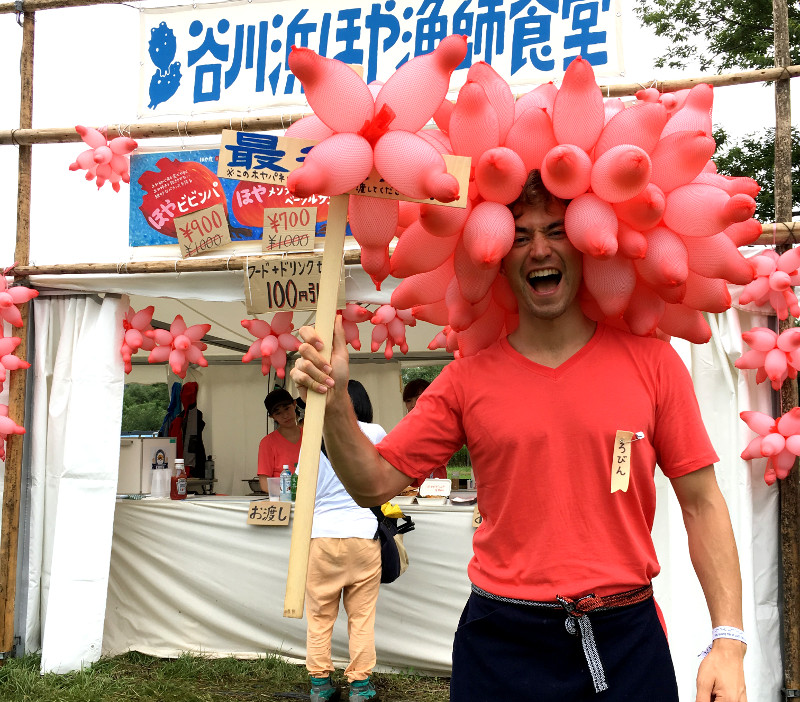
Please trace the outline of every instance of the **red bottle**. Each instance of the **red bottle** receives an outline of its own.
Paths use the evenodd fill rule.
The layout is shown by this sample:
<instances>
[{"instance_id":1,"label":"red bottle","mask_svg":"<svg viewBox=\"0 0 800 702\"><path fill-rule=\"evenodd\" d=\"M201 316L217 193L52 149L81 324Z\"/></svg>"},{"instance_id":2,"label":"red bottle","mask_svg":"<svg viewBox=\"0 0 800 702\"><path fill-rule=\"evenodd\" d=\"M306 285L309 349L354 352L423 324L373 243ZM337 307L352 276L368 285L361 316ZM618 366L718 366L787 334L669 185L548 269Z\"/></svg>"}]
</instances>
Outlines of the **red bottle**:
<instances>
[{"instance_id":1,"label":"red bottle","mask_svg":"<svg viewBox=\"0 0 800 702\"><path fill-rule=\"evenodd\" d=\"M173 476L171 477L170 498L173 500L181 500L186 498L187 494L187 482L183 459L175 459L175 468Z\"/></svg>"}]
</instances>

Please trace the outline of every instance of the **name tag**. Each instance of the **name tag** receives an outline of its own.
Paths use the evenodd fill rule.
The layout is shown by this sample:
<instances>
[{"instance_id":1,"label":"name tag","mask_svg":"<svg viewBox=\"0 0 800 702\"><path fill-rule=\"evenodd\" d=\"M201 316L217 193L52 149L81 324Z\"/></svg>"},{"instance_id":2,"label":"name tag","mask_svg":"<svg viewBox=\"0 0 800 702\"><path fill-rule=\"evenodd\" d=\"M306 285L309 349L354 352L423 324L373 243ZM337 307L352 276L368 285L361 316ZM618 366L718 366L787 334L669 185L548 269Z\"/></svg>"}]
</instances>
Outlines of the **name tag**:
<instances>
[{"instance_id":1,"label":"name tag","mask_svg":"<svg viewBox=\"0 0 800 702\"><path fill-rule=\"evenodd\" d=\"M634 432L618 430L614 440L614 448L611 467L611 494L620 490L626 492L629 486L631 466L631 443L634 439Z\"/></svg>"}]
</instances>

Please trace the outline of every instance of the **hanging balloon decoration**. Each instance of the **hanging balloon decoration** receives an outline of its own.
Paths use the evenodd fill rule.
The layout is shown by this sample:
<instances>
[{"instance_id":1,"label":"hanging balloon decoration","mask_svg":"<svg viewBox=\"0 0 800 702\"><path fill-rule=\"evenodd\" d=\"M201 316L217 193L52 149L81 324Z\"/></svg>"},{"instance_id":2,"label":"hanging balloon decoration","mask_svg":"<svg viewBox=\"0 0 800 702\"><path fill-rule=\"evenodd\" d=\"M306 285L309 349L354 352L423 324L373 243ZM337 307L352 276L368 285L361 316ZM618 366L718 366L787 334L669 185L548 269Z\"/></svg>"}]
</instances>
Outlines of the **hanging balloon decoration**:
<instances>
[{"instance_id":1,"label":"hanging balloon decoration","mask_svg":"<svg viewBox=\"0 0 800 702\"><path fill-rule=\"evenodd\" d=\"M249 363L252 359L260 358L262 374L266 376L269 372L270 368L274 368L278 378L284 379L287 353L296 351L299 347L301 342L291 333L294 329L292 321L293 317L293 312L276 312L271 323L258 319L251 319L241 320L241 324L256 338L242 359L242 363Z\"/></svg>"},{"instance_id":2,"label":"hanging balloon decoration","mask_svg":"<svg viewBox=\"0 0 800 702\"><path fill-rule=\"evenodd\" d=\"M0 460L5 461L6 457L5 447L8 436L14 434L20 435L25 433L25 429L17 424L8 417L9 411L7 405L0 405Z\"/></svg>"},{"instance_id":3,"label":"hanging balloon decoration","mask_svg":"<svg viewBox=\"0 0 800 702\"><path fill-rule=\"evenodd\" d=\"M354 303L347 303L345 309L337 311L342 315L343 327L345 335L346 343L349 344L357 351L361 350L361 345L358 327L358 323L371 320L373 313L369 310Z\"/></svg>"},{"instance_id":4,"label":"hanging balloon decoration","mask_svg":"<svg viewBox=\"0 0 800 702\"><path fill-rule=\"evenodd\" d=\"M181 315L177 315L170 326L170 330L158 329L145 332L145 335L151 337L157 345L149 352L148 363L159 363L168 361L173 372L184 380L189 362L206 368L209 364L202 353L208 346L200 340L211 330L211 324L198 324L187 327Z\"/></svg>"},{"instance_id":5,"label":"hanging balloon decoration","mask_svg":"<svg viewBox=\"0 0 800 702\"><path fill-rule=\"evenodd\" d=\"M379 307L369 320L374 326L371 337L371 351L376 353L385 342L384 355L387 359L393 358L393 346L397 345L402 354L408 353L408 346L405 335L405 326L416 326L416 321L409 310L399 310L387 304Z\"/></svg>"},{"instance_id":6,"label":"hanging balloon decoration","mask_svg":"<svg viewBox=\"0 0 800 702\"><path fill-rule=\"evenodd\" d=\"M136 312L130 306L123 320L123 340L120 351L126 374L131 372L132 368L131 357L141 349L149 351L155 347L155 341L152 334L147 334L154 331L151 325L154 307L150 306Z\"/></svg>"},{"instance_id":7,"label":"hanging balloon decoration","mask_svg":"<svg viewBox=\"0 0 800 702\"><path fill-rule=\"evenodd\" d=\"M757 369L756 382L760 383L768 378L771 382L772 388L776 391L780 391L781 386L786 379L794 380L800 368L800 328L787 329L779 335L770 329L762 327L755 327L742 334L743 341L750 346L751 350L745 353L735 361L735 367L741 369Z\"/></svg>"},{"instance_id":8,"label":"hanging balloon decoration","mask_svg":"<svg viewBox=\"0 0 800 702\"><path fill-rule=\"evenodd\" d=\"M11 268L4 270L4 275L0 276L0 322L5 321L13 326L18 328L23 326L20 310L16 306L24 303L38 296L38 291L22 286L16 286L8 287L5 275Z\"/></svg>"},{"instance_id":9,"label":"hanging balloon decoration","mask_svg":"<svg viewBox=\"0 0 800 702\"><path fill-rule=\"evenodd\" d=\"M108 142L105 128L100 130L79 125L74 127L83 141L89 148L79 154L75 161L69 167L70 171L86 170L86 181L96 180L98 190L108 181L115 192L120 192L120 181L129 183L130 177L129 154L139 146L136 141L128 137L119 136Z\"/></svg>"},{"instance_id":10,"label":"hanging balloon decoration","mask_svg":"<svg viewBox=\"0 0 800 702\"><path fill-rule=\"evenodd\" d=\"M795 407L776 420L762 412L746 411L739 414L741 418L758 436L751 441L741 454L741 459L750 460L768 458L763 479L770 486L778 479L786 479L796 459L800 454L800 408Z\"/></svg>"},{"instance_id":11,"label":"hanging balloon decoration","mask_svg":"<svg viewBox=\"0 0 800 702\"><path fill-rule=\"evenodd\" d=\"M770 248L748 259L753 269L755 277L744 289L740 295L739 302L744 305L752 302L759 306L770 305L780 320L786 320L790 312L793 317L800 317L800 307L793 287L800 284L800 249L792 248L780 255Z\"/></svg>"},{"instance_id":12,"label":"hanging balloon decoration","mask_svg":"<svg viewBox=\"0 0 800 702\"><path fill-rule=\"evenodd\" d=\"M29 368L31 364L13 355L13 352L21 342L21 339L17 337L4 337L0 336L0 390L2 390L6 379L7 371L14 370L25 369ZM0 335L2 332L2 324L0 324Z\"/></svg>"}]
</instances>

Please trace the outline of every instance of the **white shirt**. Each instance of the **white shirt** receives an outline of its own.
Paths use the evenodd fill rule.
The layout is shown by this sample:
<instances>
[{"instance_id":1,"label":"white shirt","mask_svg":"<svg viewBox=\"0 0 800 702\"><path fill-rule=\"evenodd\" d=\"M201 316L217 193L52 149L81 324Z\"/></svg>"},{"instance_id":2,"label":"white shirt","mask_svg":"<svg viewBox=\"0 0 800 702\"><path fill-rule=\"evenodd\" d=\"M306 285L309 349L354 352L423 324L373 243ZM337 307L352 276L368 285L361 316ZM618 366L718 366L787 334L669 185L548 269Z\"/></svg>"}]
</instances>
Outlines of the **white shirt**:
<instances>
[{"instance_id":1,"label":"white shirt","mask_svg":"<svg viewBox=\"0 0 800 702\"><path fill-rule=\"evenodd\" d=\"M360 538L373 539L377 528L377 520L370 509L359 507L348 493L335 473L326 455L320 454L320 460L311 538L327 537L332 538ZM378 424L358 422L360 430L375 444L382 440L386 435L386 431Z\"/></svg>"}]
</instances>

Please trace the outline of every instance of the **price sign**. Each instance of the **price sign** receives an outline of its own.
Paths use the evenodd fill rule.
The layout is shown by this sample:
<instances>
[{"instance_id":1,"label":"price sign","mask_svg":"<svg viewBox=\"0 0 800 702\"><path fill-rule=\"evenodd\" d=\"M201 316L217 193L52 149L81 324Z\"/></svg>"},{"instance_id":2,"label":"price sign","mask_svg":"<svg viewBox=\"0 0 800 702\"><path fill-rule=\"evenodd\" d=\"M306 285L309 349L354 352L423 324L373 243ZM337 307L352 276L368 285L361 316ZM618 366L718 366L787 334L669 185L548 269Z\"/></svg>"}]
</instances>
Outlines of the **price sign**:
<instances>
[{"instance_id":1,"label":"price sign","mask_svg":"<svg viewBox=\"0 0 800 702\"><path fill-rule=\"evenodd\" d=\"M322 262L322 255L311 256L273 257L248 261L244 274L245 301L248 314L257 314L280 311L313 310L317 308ZM345 304L344 279L340 272L337 305L341 309Z\"/></svg>"},{"instance_id":2,"label":"price sign","mask_svg":"<svg viewBox=\"0 0 800 702\"><path fill-rule=\"evenodd\" d=\"M230 233L225 210L222 204L216 204L209 208L193 212L187 215L175 217L175 225L182 257L186 258L218 249L231 243Z\"/></svg>"},{"instance_id":3,"label":"price sign","mask_svg":"<svg viewBox=\"0 0 800 702\"><path fill-rule=\"evenodd\" d=\"M290 521L291 509L291 502L278 502L266 500L256 500L249 503L247 523L251 525L262 526L288 526Z\"/></svg>"},{"instance_id":4,"label":"price sign","mask_svg":"<svg viewBox=\"0 0 800 702\"><path fill-rule=\"evenodd\" d=\"M262 246L263 251L272 253L286 251L294 252L313 251L315 243L315 230L317 214L317 207L291 207L289 208L264 208L264 215Z\"/></svg>"}]
</instances>

